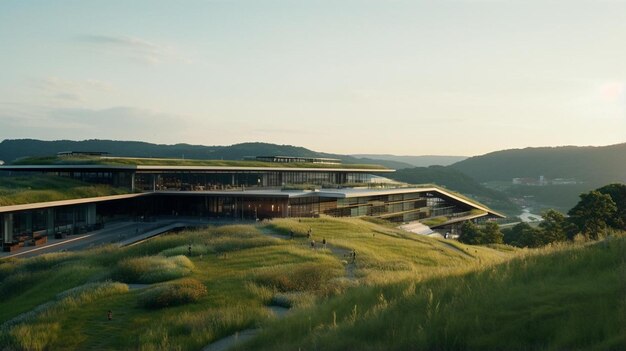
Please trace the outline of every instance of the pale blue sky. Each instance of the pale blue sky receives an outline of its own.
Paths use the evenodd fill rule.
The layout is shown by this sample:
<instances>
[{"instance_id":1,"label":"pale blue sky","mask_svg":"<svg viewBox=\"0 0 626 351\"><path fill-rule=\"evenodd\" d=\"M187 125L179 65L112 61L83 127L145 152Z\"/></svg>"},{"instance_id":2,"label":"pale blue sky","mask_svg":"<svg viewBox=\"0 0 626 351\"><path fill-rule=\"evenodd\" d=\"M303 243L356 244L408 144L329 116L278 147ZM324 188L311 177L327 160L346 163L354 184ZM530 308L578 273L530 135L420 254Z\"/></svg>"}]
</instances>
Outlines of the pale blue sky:
<instances>
[{"instance_id":1,"label":"pale blue sky","mask_svg":"<svg viewBox=\"0 0 626 351\"><path fill-rule=\"evenodd\" d=\"M0 2L0 138L79 139L93 138L218 145L257 141L304 146L319 151L342 153L440 154L475 155L506 148L560 145L603 145L626 142L626 1L473 0L243 1L234 0L196 1L64 1L4 0Z\"/></svg>"}]
</instances>

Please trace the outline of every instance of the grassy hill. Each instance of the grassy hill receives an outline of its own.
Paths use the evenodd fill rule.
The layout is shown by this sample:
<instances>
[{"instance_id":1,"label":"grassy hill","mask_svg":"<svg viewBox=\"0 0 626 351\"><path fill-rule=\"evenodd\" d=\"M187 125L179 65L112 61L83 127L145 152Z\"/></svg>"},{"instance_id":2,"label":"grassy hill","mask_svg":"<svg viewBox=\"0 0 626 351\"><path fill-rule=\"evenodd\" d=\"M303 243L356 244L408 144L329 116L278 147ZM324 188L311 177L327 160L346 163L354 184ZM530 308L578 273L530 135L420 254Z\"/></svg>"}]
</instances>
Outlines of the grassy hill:
<instances>
[{"instance_id":1,"label":"grassy hill","mask_svg":"<svg viewBox=\"0 0 626 351\"><path fill-rule=\"evenodd\" d=\"M177 158L211 160L242 160L244 156L267 156L271 155L292 156L337 158L348 164L378 164L392 169L410 167L410 164L388 160L379 160L316 152L302 147L264 143L244 143L227 146L208 146L183 144L167 145L133 141L95 140L73 141L69 140L47 141L28 139L21 139L17 140L5 140L0 143L0 159L8 163L23 157L34 157L49 156L64 151L98 151L107 152L114 156L165 158Z\"/></svg>"},{"instance_id":2,"label":"grassy hill","mask_svg":"<svg viewBox=\"0 0 626 351\"><path fill-rule=\"evenodd\" d=\"M319 306L313 307L271 324L257 338L237 349L274 350L314 349L327 350L612 350L626 349L626 261L626 239L622 237L607 242L584 246L551 248L525 255L503 264L495 265L465 275L438 277L419 283L409 281L379 286L357 287Z\"/></svg>"},{"instance_id":3,"label":"grassy hill","mask_svg":"<svg viewBox=\"0 0 626 351\"><path fill-rule=\"evenodd\" d=\"M516 251L466 246L455 242L441 241L408 233L389 226L356 219L283 219L257 225L239 225L216 227L159 237L138 245L124 248L106 247L83 252L51 254L29 259L0 262L0 344L13 349L170 349L197 350L222 337L244 329L267 325L277 317L268 306L286 306L296 311L320 305L357 287L396 283L408 279L416 282L439 276L460 274L511 258ZM330 245L327 249L311 250L306 234L309 228L318 244L325 237ZM347 256L354 248L357 252L356 262L352 264ZM113 310L113 321L107 321L107 310ZM188 244L192 244L192 254L188 255ZM294 239L289 239L289 231L294 231Z\"/></svg>"},{"instance_id":4,"label":"grassy hill","mask_svg":"<svg viewBox=\"0 0 626 351\"><path fill-rule=\"evenodd\" d=\"M323 218L319 219L284 219L252 225L235 225L215 227L162 236L125 249L111 246L73 253L50 254L30 259L0 261L0 344L10 349L83 349L198 350L223 337L249 328L262 328L260 335L238 349L301 350L479 349L622 349L625 345L626 287L624 282L626 243L623 237L592 245L569 245L540 250L519 250L504 246L484 247L466 246L453 241L433 239L401 231L383 222L354 219ZM276 306L289 307L292 312L281 320L275 312ZM319 248L311 250L306 234L310 229ZM354 249L358 253L355 263L347 256ZM328 248L319 247L322 238L328 240ZM113 320L107 320L107 311L112 310Z\"/></svg>"}]
</instances>

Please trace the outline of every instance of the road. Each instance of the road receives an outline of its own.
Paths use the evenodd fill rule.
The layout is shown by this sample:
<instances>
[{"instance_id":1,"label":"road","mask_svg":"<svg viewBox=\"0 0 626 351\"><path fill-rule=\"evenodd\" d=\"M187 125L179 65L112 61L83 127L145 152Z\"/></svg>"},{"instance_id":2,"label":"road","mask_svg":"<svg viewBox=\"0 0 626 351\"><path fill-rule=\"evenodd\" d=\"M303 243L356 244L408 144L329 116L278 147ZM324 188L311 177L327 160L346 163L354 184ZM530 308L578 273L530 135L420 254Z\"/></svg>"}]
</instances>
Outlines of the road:
<instances>
[{"instance_id":1,"label":"road","mask_svg":"<svg viewBox=\"0 0 626 351\"><path fill-rule=\"evenodd\" d=\"M37 247L29 246L21 248L16 252L4 252L0 253L0 259L9 257L24 258L32 257L48 253L67 251L77 251L107 244L114 244L127 245L162 233L173 229L183 227L204 226L215 223L208 220L193 218L164 218L153 222L118 221L107 223L105 228L89 233L77 235L71 235L63 239L49 239L48 243Z\"/></svg>"}]
</instances>

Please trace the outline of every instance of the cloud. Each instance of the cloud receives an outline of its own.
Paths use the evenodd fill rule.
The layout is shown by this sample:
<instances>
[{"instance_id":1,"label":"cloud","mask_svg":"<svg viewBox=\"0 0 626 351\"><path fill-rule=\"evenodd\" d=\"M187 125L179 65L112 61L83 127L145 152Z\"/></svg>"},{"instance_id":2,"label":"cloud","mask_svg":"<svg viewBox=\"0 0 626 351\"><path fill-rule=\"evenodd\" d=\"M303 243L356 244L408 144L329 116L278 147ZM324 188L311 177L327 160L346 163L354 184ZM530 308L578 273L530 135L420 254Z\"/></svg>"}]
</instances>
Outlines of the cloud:
<instances>
[{"instance_id":1,"label":"cloud","mask_svg":"<svg viewBox=\"0 0 626 351\"><path fill-rule=\"evenodd\" d=\"M31 85L45 97L53 100L57 102L66 103L84 102L86 94L93 93L102 94L100 93L111 91L113 88L111 84L102 81L90 79L82 80L76 80L66 79L54 76L50 76L40 79L32 80Z\"/></svg>"},{"instance_id":2,"label":"cloud","mask_svg":"<svg viewBox=\"0 0 626 351\"><path fill-rule=\"evenodd\" d=\"M154 65L169 61L190 63L190 60L183 57L178 51L171 47L163 45L156 44L140 38L128 36L96 35L84 35L79 37L79 41L92 47L99 51L109 54L124 57L131 60L145 64Z\"/></svg>"}]
</instances>

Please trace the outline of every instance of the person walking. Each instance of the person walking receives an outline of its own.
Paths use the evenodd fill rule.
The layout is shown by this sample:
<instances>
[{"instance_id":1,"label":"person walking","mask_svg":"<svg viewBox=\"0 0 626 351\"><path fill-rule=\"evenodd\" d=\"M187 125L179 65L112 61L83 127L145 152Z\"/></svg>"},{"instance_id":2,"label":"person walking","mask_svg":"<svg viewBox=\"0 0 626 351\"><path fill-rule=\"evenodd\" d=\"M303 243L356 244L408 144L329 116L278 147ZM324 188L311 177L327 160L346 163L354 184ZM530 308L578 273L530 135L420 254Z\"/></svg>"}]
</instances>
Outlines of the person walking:
<instances>
[{"instance_id":1,"label":"person walking","mask_svg":"<svg viewBox=\"0 0 626 351\"><path fill-rule=\"evenodd\" d=\"M351 255L352 259L352 263L355 263L356 261L356 252L353 248Z\"/></svg>"},{"instance_id":2,"label":"person walking","mask_svg":"<svg viewBox=\"0 0 626 351\"><path fill-rule=\"evenodd\" d=\"M315 247L315 241L313 240L311 240L311 247L314 251Z\"/></svg>"},{"instance_id":3,"label":"person walking","mask_svg":"<svg viewBox=\"0 0 626 351\"><path fill-rule=\"evenodd\" d=\"M111 321L112 319L112 311L110 310L108 310L107 315L108 320Z\"/></svg>"},{"instance_id":4,"label":"person walking","mask_svg":"<svg viewBox=\"0 0 626 351\"><path fill-rule=\"evenodd\" d=\"M192 247L190 243L188 246L188 256L191 256L192 251Z\"/></svg>"},{"instance_id":5,"label":"person walking","mask_svg":"<svg viewBox=\"0 0 626 351\"><path fill-rule=\"evenodd\" d=\"M325 248L326 250L327 244L327 242L325 238L323 238L322 242L324 250Z\"/></svg>"}]
</instances>

